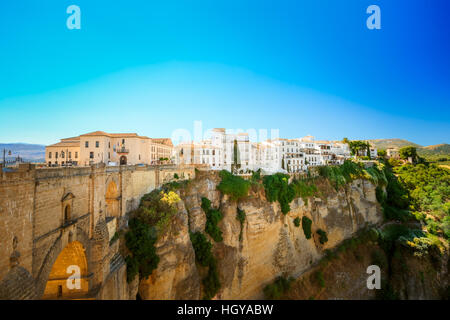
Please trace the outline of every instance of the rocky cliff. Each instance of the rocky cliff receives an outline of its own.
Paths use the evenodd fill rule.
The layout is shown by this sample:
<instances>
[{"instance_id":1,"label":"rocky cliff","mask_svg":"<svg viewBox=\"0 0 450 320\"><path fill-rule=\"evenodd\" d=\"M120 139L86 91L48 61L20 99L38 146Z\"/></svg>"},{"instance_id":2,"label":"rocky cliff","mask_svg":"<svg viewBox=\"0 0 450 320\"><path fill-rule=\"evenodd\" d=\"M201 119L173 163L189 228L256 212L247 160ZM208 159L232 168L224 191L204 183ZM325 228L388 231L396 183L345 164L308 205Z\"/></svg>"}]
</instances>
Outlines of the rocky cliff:
<instances>
[{"instance_id":1,"label":"rocky cliff","mask_svg":"<svg viewBox=\"0 0 450 320\"><path fill-rule=\"evenodd\" d=\"M297 198L290 203L291 211L285 215L281 212L279 204L267 202L263 188L252 188L248 197L238 201L233 201L216 189L221 180L217 173L210 172L197 174L196 178L177 190L181 200L178 204L178 210L167 231L156 243L157 250L160 260L158 267L147 280L140 280L139 293L142 299L200 299L202 295L202 278L205 271L195 263L195 255L188 232L204 231L206 220L205 213L201 207L201 200L204 196L211 201L212 207L217 208L222 212L223 218L218 225L223 233L223 241L217 242L209 238L213 246L213 253L217 260L221 287L216 299L248 299L263 298L263 287L280 275L289 275L297 278L315 265L324 255L326 249L331 249L366 226L378 224L382 221L382 212L375 195L375 186L365 180L356 180L338 192L324 179L318 179L317 183L320 191L320 197L311 197L307 199ZM312 220L312 238L306 239L302 226L294 225L294 218L305 216ZM241 230L241 224L236 218L237 209L245 211L246 217ZM319 240L318 229L322 229L327 233L328 241L322 245Z\"/></svg>"}]
</instances>

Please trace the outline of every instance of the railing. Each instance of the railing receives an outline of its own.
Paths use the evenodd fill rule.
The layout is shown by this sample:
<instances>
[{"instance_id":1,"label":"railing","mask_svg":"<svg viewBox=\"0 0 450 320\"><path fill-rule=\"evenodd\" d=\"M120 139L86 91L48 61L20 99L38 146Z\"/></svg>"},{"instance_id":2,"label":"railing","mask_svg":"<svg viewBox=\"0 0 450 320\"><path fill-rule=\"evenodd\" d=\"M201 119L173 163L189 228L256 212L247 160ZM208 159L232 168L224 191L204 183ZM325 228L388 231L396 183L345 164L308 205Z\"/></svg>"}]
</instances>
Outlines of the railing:
<instances>
[{"instance_id":1,"label":"railing","mask_svg":"<svg viewBox=\"0 0 450 320\"><path fill-rule=\"evenodd\" d=\"M115 152L120 153L129 153L129 149L127 149L123 147L119 149Z\"/></svg>"}]
</instances>

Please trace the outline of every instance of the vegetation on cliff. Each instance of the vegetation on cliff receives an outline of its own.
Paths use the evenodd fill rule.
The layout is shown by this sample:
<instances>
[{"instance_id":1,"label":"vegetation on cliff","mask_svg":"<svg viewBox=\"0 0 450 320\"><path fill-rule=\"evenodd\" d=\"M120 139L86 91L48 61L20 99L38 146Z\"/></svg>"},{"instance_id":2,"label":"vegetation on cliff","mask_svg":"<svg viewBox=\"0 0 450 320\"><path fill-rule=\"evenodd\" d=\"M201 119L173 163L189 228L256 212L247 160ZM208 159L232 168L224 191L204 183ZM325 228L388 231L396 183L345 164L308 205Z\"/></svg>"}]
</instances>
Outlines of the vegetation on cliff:
<instances>
[{"instance_id":1,"label":"vegetation on cliff","mask_svg":"<svg viewBox=\"0 0 450 320\"><path fill-rule=\"evenodd\" d=\"M295 179L289 184L289 175L281 173L276 173L276 174L264 176L263 181L266 197L269 202L273 202L278 201L283 214L287 214L290 210L290 203L296 198L301 197L306 204L309 197L316 195L318 192L318 188L314 183L314 179L310 178L299 179Z\"/></svg>"},{"instance_id":2,"label":"vegetation on cliff","mask_svg":"<svg viewBox=\"0 0 450 320\"><path fill-rule=\"evenodd\" d=\"M238 200L247 197L249 190L250 186L250 182L246 180L241 177L234 175L230 172L225 170L221 170L219 174L221 178L221 182L218 184L217 189L223 193L229 195L232 200Z\"/></svg>"},{"instance_id":3,"label":"vegetation on cliff","mask_svg":"<svg viewBox=\"0 0 450 320\"><path fill-rule=\"evenodd\" d=\"M415 217L426 225L427 231L435 235L442 235L448 239L450 238L450 170L439 167L433 164L428 165L424 164L415 165L408 164L393 168L393 170L398 176L401 182L402 187L408 192L410 200L409 205L409 209L413 211Z\"/></svg>"},{"instance_id":4,"label":"vegetation on cliff","mask_svg":"<svg viewBox=\"0 0 450 320\"><path fill-rule=\"evenodd\" d=\"M302 219L302 226L306 239L311 239L311 234L312 234L311 230L312 220L305 216L303 216Z\"/></svg>"},{"instance_id":5,"label":"vegetation on cliff","mask_svg":"<svg viewBox=\"0 0 450 320\"><path fill-rule=\"evenodd\" d=\"M239 240L242 241L243 229L244 224L246 216L245 211L238 208L237 209L236 219L240 222L240 229Z\"/></svg>"},{"instance_id":6,"label":"vegetation on cliff","mask_svg":"<svg viewBox=\"0 0 450 320\"><path fill-rule=\"evenodd\" d=\"M140 205L137 209L130 213L129 228L125 235L125 239L129 254L125 259L127 263L127 280L131 282L138 273L141 279L147 278L157 266L159 262L159 258L156 253L155 244L159 235L163 234L167 230L170 220L175 214L177 210L175 205L180 199L176 193L172 191L165 192L161 190L155 190L150 193L143 196Z\"/></svg>"},{"instance_id":7,"label":"vegetation on cliff","mask_svg":"<svg viewBox=\"0 0 450 320\"><path fill-rule=\"evenodd\" d=\"M282 213L286 214L290 211L290 207L289 203L295 198L295 192L293 188L288 183L289 179L289 175L280 173L275 173L277 174L264 176L263 180L263 184L265 189L266 197L269 202L273 202L278 201L280 205Z\"/></svg>"},{"instance_id":8,"label":"vegetation on cliff","mask_svg":"<svg viewBox=\"0 0 450 320\"><path fill-rule=\"evenodd\" d=\"M129 221L129 231L125 234L126 246L131 253L125 258L127 265L127 281L131 282L138 273L141 279L147 278L157 266L159 262L159 258L156 253L156 249L154 245L157 239L155 229L151 227L137 218L131 218Z\"/></svg>"},{"instance_id":9,"label":"vegetation on cliff","mask_svg":"<svg viewBox=\"0 0 450 320\"><path fill-rule=\"evenodd\" d=\"M327 233L321 229L319 229L316 231L319 236L319 241L321 244L325 244L328 240Z\"/></svg>"},{"instance_id":10,"label":"vegetation on cliff","mask_svg":"<svg viewBox=\"0 0 450 320\"><path fill-rule=\"evenodd\" d=\"M365 168L363 163L346 160L342 165L336 166L323 166L319 167L318 171L320 176L327 178L330 182L335 188L337 190L356 179L365 179L370 181L376 185L384 185L387 183L385 173L384 175L383 167L378 166L374 166L367 168Z\"/></svg>"},{"instance_id":11,"label":"vegetation on cliff","mask_svg":"<svg viewBox=\"0 0 450 320\"><path fill-rule=\"evenodd\" d=\"M204 277L202 281L204 293L204 299L209 300L213 298L217 293L220 289L221 285L217 268L217 262L211 250L212 246L211 244L201 232L196 232L194 233L190 232L190 238L194 249L196 260L200 265L204 267L208 267L208 271L206 276Z\"/></svg>"},{"instance_id":12,"label":"vegetation on cliff","mask_svg":"<svg viewBox=\"0 0 450 320\"><path fill-rule=\"evenodd\" d=\"M218 210L211 207L211 201L203 196L201 206L206 215L205 232L209 234L213 238L215 242L221 242L223 239L222 232L218 226L219 221L223 219L222 213Z\"/></svg>"},{"instance_id":13,"label":"vegetation on cliff","mask_svg":"<svg viewBox=\"0 0 450 320\"><path fill-rule=\"evenodd\" d=\"M266 299L272 300L276 300L281 298L283 294L286 294L289 290L294 279L291 277L287 278L282 276L280 276L275 279L273 283L266 285L263 290Z\"/></svg>"}]
</instances>

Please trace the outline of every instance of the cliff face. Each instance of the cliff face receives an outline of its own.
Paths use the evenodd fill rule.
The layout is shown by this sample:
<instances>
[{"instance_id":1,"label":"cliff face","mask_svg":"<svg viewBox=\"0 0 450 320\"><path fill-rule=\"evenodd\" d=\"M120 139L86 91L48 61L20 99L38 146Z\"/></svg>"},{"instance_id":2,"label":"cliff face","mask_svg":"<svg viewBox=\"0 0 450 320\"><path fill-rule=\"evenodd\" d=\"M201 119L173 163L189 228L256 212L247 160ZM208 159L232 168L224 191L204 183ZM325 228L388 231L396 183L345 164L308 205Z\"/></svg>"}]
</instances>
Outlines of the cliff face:
<instances>
[{"instance_id":1,"label":"cliff face","mask_svg":"<svg viewBox=\"0 0 450 320\"><path fill-rule=\"evenodd\" d=\"M208 198L214 208L219 208L224 217L218 224L223 233L223 242L216 243L211 239L214 254L217 259L221 284L221 289L215 298L222 299L248 299L263 298L263 287L281 274L298 277L324 256L324 251L334 247L343 240L350 237L365 226L379 223L382 219L381 209L376 200L375 187L370 182L363 180L356 180L340 192L336 192L326 180L319 180L320 198L309 198L306 202L300 198L293 200L290 205L292 210L286 215L282 214L279 204L267 202L264 191L260 188L254 188L246 199L232 202L227 195L223 195L215 189L220 181L217 173L202 173L178 191L182 200L178 204L178 212L165 236L157 241L157 252L161 259L158 267L147 280L142 280L139 289L140 296L144 299L201 299L201 271L196 267L195 256L189 236L189 231L200 231L204 233L206 217L201 207L202 196ZM312 239L306 239L302 226L296 227L293 221L297 216L302 220L303 215L312 220ZM241 224L236 218L238 208L245 211L246 217L240 238ZM326 231L329 241L322 245L316 232L319 228Z\"/></svg>"}]
</instances>

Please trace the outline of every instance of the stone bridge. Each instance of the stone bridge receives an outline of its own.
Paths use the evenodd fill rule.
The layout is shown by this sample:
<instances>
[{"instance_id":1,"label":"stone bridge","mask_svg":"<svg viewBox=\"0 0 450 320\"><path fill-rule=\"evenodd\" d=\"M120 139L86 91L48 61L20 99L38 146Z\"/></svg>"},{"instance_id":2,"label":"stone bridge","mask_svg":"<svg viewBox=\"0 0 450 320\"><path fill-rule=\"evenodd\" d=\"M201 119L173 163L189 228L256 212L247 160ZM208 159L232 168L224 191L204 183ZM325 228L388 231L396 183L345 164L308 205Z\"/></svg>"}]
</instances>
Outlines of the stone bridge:
<instances>
[{"instance_id":1,"label":"stone bridge","mask_svg":"<svg viewBox=\"0 0 450 320\"><path fill-rule=\"evenodd\" d=\"M110 167L100 164L88 167L49 168L37 169L31 164L20 164L17 170L5 170L0 166L1 177L0 188L0 299L135 299L137 290L137 280L129 284L126 280L126 266L122 253L124 248L114 235L127 224L127 213L137 207L143 195L165 183L174 180L177 176L181 179L193 178L196 170L191 166L120 166ZM78 282L68 279L78 276Z\"/></svg>"}]
</instances>

